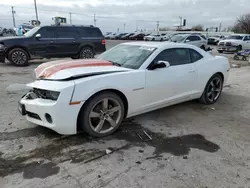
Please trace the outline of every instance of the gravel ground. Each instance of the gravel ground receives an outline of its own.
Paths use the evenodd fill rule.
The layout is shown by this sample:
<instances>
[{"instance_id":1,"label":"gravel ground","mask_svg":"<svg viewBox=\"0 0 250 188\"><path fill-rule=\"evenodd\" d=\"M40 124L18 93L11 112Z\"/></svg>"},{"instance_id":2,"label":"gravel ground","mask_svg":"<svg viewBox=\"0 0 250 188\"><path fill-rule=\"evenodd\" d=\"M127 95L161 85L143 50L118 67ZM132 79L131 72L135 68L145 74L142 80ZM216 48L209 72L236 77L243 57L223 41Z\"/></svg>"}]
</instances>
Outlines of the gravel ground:
<instances>
[{"instance_id":1,"label":"gravel ground","mask_svg":"<svg viewBox=\"0 0 250 188\"><path fill-rule=\"evenodd\" d=\"M17 102L26 91L24 84L33 80L32 73L34 68L43 61L37 60L28 67L14 67L8 64L0 64L0 188L7 188L112 188L116 187L123 188L166 188L185 187L206 188L250 188L250 139L249 135L250 129L250 67L232 68L229 79L219 100L215 105L205 106L193 101L169 107L132 118L124 121L120 129L114 135L100 139L93 139L84 134L73 136L61 136L47 129L27 122L17 111ZM143 135L144 130L152 137L153 141L142 141L137 134ZM119 42L115 41L108 41L107 46L109 48Z\"/></svg>"}]
</instances>

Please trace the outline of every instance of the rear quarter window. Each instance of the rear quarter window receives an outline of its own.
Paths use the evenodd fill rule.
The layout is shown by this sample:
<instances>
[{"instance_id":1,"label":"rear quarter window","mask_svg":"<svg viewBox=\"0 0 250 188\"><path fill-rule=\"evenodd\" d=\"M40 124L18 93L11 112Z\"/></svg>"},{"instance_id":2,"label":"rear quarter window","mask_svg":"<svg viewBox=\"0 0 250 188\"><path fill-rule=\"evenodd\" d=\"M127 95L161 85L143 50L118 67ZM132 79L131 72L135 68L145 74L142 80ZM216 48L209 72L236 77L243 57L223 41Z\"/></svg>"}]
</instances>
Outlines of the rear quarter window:
<instances>
[{"instance_id":1,"label":"rear quarter window","mask_svg":"<svg viewBox=\"0 0 250 188\"><path fill-rule=\"evenodd\" d=\"M80 36L81 37L96 37L100 38L98 37L103 37L103 35L99 28L83 27L78 29Z\"/></svg>"}]
</instances>

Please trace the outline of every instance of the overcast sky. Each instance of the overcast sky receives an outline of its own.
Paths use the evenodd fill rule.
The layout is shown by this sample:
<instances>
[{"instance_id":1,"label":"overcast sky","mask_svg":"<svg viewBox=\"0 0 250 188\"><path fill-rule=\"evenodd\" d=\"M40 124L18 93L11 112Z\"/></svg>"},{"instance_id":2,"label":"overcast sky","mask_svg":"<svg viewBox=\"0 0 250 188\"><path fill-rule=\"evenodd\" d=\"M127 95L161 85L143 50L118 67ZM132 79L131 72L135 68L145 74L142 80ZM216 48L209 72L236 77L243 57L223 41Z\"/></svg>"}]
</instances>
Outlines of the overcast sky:
<instances>
[{"instance_id":1,"label":"overcast sky","mask_svg":"<svg viewBox=\"0 0 250 188\"><path fill-rule=\"evenodd\" d=\"M94 16L92 15L96 14L97 24L104 32L109 31L117 31L118 27L122 32L124 29L124 23L126 31L134 31L137 24L139 29L156 29L156 22L159 21L160 27L174 27L174 25L178 25L180 21L179 16L187 19L187 27L191 27L193 25L202 24L205 28L213 26L218 26L222 22L222 28L230 26L234 24L236 18L241 14L250 13L250 0L37 0L38 16L43 26L44 25L52 24L52 16L60 16L65 17L69 20L69 12L72 12L72 22L76 24L93 24ZM27 22L30 20L35 19L34 0L0 0L0 26L5 27L13 27L11 8L13 5L16 12L15 16L17 25L21 23Z\"/></svg>"}]
</instances>

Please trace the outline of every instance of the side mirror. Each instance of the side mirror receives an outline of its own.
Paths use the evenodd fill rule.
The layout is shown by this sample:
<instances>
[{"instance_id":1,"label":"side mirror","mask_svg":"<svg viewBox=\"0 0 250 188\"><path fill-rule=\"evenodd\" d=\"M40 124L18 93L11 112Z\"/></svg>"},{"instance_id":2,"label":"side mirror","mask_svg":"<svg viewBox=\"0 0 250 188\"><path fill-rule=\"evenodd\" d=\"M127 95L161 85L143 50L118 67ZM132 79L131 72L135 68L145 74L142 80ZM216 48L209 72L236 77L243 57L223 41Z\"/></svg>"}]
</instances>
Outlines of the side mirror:
<instances>
[{"instance_id":1,"label":"side mirror","mask_svg":"<svg viewBox=\"0 0 250 188\"><path fill-rule=\"evenodd\" d=\"M153 64L149 69L149 70L153 70L157 69L170 67L170 63L166 61L163 61L159 60L158 62L154 63Z\"/></svg>"},{"instance_id":2,"label":"side mirror","mask_svg":"<svg viewBox=\"0 0 250 188\"><path fill-rule=\"evenodd\" d=\"M190 42L190 40L188 39L186 40L184 41L186 42Z\"/></svg>"},{"instance_id":3,"label":"side mirror","mask_svg":"<svg viewBox=\"0 0 250 188\"><path fill-rule=\"evenodd\" d=\"M36 39L37 39L41 38L41 34L37 34L35 35Z\"/></svg>"}]
</instances>

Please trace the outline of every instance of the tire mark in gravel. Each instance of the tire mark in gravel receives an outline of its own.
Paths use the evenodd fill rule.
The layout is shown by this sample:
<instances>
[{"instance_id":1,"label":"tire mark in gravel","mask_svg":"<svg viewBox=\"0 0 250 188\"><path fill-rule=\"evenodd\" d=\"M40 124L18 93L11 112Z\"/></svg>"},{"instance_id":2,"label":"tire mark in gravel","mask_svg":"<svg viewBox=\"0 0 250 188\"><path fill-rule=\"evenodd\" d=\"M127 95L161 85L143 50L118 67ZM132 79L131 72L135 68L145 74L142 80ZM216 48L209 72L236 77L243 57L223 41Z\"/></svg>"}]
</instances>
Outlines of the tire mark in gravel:
<instances>
[{"instance_id":1,"label":"tire mark in gravel","mask_svg":"<svg viewBox=\"0 0 250 188\"><path fill-rule=\"evenodd\" d=\"M94 142L97 144L102 144L106 141L112 141L123 140L128 141L126 145L121 147L122 151L128 149L134 146L138 146L142 147L151 146L155 148L154 154L159 155L163 153L170 153L177 156L187 155L192 147L209 152L215 152L219 149L218 145L207 140L201 135L197 134L187 135L176 137L168 137L161 133L154 133L144 128L140 125L131 121L124 121L119 130L113 135L103 138L91 138L86 135L81 134L73 136L61 136L52 132L48 135L47 128L45 132L41 130L45 128L35 128L35 130L29 129L24 130L14 133L5 133L1 140L10 140L23 137L34 136L41 134L46 135L50 138L58 138L51 141L49 145L23 153L21 153L16 156L12 156L4 157L4 153L0 153L0 177L4 177L11 174L23 172L23 178L33 178L35 177L44 178L54 174L58 173L60 168L57 164L67 161L71 161L71 163L76 163L92 161L92 162L99 159L105 155L105 150L96 149L94 148L86 150L84 149L84 144ZM154 139L144 143L135 132L146 130L149 135ZM70 149L72 146L83 146L77 149ZM113 152L121 148L112 148ZM44 163L43 160L51 162L49 163Z\"/></svg>"}]
</instances>

